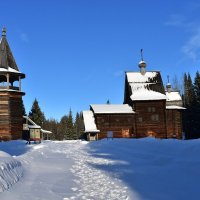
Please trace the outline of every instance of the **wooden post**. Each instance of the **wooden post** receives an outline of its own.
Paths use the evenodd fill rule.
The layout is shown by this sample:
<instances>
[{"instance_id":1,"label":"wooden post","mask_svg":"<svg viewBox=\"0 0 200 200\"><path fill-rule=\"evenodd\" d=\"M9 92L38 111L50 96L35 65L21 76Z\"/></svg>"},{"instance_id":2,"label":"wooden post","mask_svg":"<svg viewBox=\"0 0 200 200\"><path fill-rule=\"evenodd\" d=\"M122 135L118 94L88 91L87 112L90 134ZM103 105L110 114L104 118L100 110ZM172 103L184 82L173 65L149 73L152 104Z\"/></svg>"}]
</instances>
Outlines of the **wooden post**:
<instances>
[{"instance_id":1,"label":"wooden post","mask_svg":"<svg viewBox=\"0 0 200 200\"><path fill-rule=\"evenodd\" d=\"M19 91L21 91L21 76L19 76Z\"/></svg>"},{"instance_id":2,"label":"wooden post","mask_svg":"<svg viewBox=\"0 0 200 200\"><path fill-rule=\"evenodd\" d=\"M9 74L7 74L7 89L9 89Z\"/></svg>"},{"instance_id":3,"label":"wooden post","mask_svg":"<svg viewBox=\"0 0 200 200\"><path fill-rule=\"evenodd\" d=\"M96 140L98 140L98 132L96 135Z\"/></svg>"}]
</instances>

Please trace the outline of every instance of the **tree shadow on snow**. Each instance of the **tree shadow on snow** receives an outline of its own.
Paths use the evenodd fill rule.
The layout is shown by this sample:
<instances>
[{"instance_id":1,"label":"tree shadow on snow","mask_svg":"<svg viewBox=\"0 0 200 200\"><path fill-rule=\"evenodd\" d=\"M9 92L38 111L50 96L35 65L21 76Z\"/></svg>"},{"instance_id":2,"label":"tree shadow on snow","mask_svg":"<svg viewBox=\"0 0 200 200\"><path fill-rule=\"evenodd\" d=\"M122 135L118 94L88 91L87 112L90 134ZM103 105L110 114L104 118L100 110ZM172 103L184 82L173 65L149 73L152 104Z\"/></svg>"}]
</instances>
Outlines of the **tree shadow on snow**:
<instances>
[{"instance_id":1,"label":"tree shadow on snow","mask_svg":"<svg viewBox=\"0 0 200 200\"><path fill-rule=\"evenodd\" d=\"M114 178L119 179L127 185L131 191L135 192L141 199L156 200L154 199L171 200L175 200L180 199L184 200L189 199L196 199L200 194L198 186L199 181L197 176L199 173L197 169L195 170L190 168L195 164L193 161L187 162L187 159L177 159L185 150L181 146L181 141L173 141L168 145L166 141L156 142L153 140L138 140L138 139L126 141L122 139L123 140L117 140L109 141L105 140L92 143L89 144L88 152L94 159L90 162L89 160L88 164L97 169L103 170L104 171ZM200 168L200 162L197 163ZM189 172L188 169L191 169Z\"/></svg>"},{"instance_id":2,"label":"tree shadow on snow","mask_svg":"<svg viewBox=\"0 0 200 200\"><path fill-rule=\"evenodd\" d=\"M12 156L19 156L25 154L30 148L30 146L28 145L26 145L26 141L22 140L12 140L14 141L0 142L0 151L3 151L11 155Z\"/></svg>"}]
</instances>

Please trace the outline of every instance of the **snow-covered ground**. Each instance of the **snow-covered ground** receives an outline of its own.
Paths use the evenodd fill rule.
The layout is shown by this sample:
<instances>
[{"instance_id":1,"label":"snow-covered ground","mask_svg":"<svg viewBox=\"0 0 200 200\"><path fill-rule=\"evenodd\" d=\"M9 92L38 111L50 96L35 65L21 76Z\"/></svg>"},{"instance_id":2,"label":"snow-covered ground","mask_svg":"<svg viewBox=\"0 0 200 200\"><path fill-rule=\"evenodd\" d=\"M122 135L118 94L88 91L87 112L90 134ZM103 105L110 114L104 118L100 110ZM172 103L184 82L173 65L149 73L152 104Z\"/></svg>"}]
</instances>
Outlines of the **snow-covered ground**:
<instances>
[{"instance_id":1,"label":"snow-covered ground","mask_svg":"<svg viewBox=\"0 0 200 200\"><path fill-rule=\"evenodd\" d=\"M79 200L83 199L92 200L156 200L178 200L199 199L200 195L200 140L192 140L188 141L176 140L164 140L149 138L143 139L125 139L103 140L97 142L71 141L54 142L50 141L35 145L25 145L25 142L21 141L4 142L0 143L0 200L9 200L13 199L18 200Z\"/></svg>"}]
</instances>

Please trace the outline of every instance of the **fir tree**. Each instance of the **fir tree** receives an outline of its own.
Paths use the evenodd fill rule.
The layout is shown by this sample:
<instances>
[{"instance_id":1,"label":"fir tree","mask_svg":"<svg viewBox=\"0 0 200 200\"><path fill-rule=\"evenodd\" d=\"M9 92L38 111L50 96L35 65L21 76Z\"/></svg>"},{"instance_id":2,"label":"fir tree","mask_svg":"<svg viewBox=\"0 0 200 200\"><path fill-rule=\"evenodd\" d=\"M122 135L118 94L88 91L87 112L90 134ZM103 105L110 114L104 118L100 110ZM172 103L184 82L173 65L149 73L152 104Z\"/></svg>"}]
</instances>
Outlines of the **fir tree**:
<instances>
[{"instance_id":1,"label":"fir tree","mask_svg":"<svg viewBox=\"0 0 200 200\"><path fill-rule=\"evenodd\" d=\"M199 138L200 136L200 120L199 122L200 116L200 75L198 71L197 70L196 75L194 81L194 88L195 98L193 111L194 119L194 124L193 124L195 128L194 133L195 133L195 137Z\"/></svg>"},{"instance_id":2,"label":"fir tree","mask_svg":"<svg viewBox=\"0 0 200 200\"><path fill-rule=\"evenodd\" d=\"M53 133L49 134L49 139L54 140L60 140L60 139L58 135L58 124L59 124L55 119L51 118L52 119L45 120L44 127L44 129L52 132Z\"/></svg>"},{"instance_id":3,"label":"fir tree","mask_svg":"<svg viewBox=\"0 0 200 200\"><path fill-rule=\"evenodd\" d=\"M189 99L188 95L189 97L188 88L188 78L186 73L184 73L184 106L186 107L188 104L188 97Z\"/></svg>"},{"instance_id":4,"label":"fir tree","mask_svg":"<svg viewBox=\"0 0 200 200\"><path fill-rule=\"evenodd\" d=\"M188 78L187 82L188 88L188 104L189 106L193 106L195 102L196 98L195 100L195 93L194 86L190 75L188 72Z\"/></svg>"},{"instance_id":5,"label":"fir tree","mask_svg":"<svg viewBox=\"0 0 200 200\"><path fill-rule=\"evenodd\" d=\"M82 115L77 112L75 120L75 124L74 124L76 135L76 139L80 139L82 134L83 128L83 124Z\"/></svg>"},{"instance_id":6,"label":"fir tree","mask_svg":"<svg viewBox=\"0 0 200 200\"><path fill-rule=\"evenodd\" d=\"M196 138L200 137L200 132L199 134L200 127L199 120L200 114L198 102L198 91L199 75L198 71L195 78L194 85L193 83L190 75L189 72L187 76L185 73L184 80L184 105L187 109L184 113L183 120L184 130L186 133L186 138L190 139L191 138Z\"/></svg>"},{"instance_id":7,"label":"fir tree","mask_svg":"<svg viewBox=\"0 0 200 200\"><path fill-rule=\"evenodd\" d=\"M67 130L68 117L69 116L65 115L61 118L59 126L59 131L58 135L59 133L59 138L63 140L64 138L65 140L68 139Z\"/></svg>"},{"instance_id":8,"label":"fir tree","mask_svg":"<svg viewBox=\"0 0 200 200\"><path fill-rule=\"evenodd\" d=\"M23 100L22 98L22 115L25 116L26 114L26 112Z\"/></svg>"},{"instance_id":9,"label":"fir tree","mask_svg":"<svg viewBox=\"0 0 200 200\"><path fill-rule=\"evenodd\" d=\"M32 106L31 111L29 113L30 120L31 118L37 125L42 126L43 126L44 121L45 123L45 118L44 114L41 110L38 102L37 99L35 99Z\"/></svg>"},{"instance_id":10,"label":"fir tree","mask_svg":"<svg viewBox=\"0 0 200 200\"><path fill-rule=\"evenodd\" d=\"M70 139L68 140L74 139L75 135L74 126L73 122L73 118L71 108L68 115L67 124L67 128L66 137L67 135L66 139Z\"/></svg>"},{"instance_id":11,"label":"fir tree","mask_svg":"<svg viewBox=\"0 0 200 200\"><path fill-rule=\"evenodd\" d=\"M200 75L198 71L197 70L194 82L194 87L195 95L197 106L200 106Z\"/></svg>"}]
</instances>

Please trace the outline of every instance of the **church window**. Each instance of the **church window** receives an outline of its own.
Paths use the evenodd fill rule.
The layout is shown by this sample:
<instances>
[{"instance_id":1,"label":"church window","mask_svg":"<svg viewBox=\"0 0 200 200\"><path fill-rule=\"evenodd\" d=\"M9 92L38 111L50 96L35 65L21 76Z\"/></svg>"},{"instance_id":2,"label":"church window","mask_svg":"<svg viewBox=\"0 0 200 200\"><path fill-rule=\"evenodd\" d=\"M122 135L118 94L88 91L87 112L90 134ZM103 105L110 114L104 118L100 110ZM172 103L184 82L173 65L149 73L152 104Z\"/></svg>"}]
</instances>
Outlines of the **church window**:
<instances>
[{"instance_id":1,"label":"church window","mask_svg":"<svg viewBox=\"0 0 200 200\"><path fill-rule=\"evenodd\" d=\"M155 107L148 107L148 112L155 112Z\"/></svg>"},{"instance_id":2,"label":"church window","mask_svg":"<svg viewBox=\"0 0 200 200\"><path fill-rule=\"evenodd\" d=\"M143 118L142 117L138 117L138 121L141 122L143 122Z\"/></svg>"},{"instance_id":3,"label":"church window","mask_svg":"<svg viewBox=\"0 0 200 200\"><path fill-rule=\"evenodd\" d=\"M158 114L154 114L152 115L151 116L151 120L154 121L159 121L159 115Z\"/></svg>"}]
</instances>

